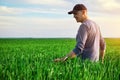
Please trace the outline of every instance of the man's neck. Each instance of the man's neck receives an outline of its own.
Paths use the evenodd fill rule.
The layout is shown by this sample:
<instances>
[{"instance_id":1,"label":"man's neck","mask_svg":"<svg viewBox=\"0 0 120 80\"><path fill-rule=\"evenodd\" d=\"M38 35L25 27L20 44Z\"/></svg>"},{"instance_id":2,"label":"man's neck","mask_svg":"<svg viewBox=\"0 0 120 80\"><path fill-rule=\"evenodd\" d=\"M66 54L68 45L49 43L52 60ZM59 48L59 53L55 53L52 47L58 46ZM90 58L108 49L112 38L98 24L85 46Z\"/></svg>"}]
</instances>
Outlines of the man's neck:
<instances>
[{"instance_id":1,"label":"man's neck","mask_svg":"<svg viewBox=\"0 0 120 80\"><path fill-rule=\"evenodd\" d=\"M88 20L88 17L86 15L83 19L84 20L80 23L86 22L84 21Z\"/></svg>"}]
</instances>

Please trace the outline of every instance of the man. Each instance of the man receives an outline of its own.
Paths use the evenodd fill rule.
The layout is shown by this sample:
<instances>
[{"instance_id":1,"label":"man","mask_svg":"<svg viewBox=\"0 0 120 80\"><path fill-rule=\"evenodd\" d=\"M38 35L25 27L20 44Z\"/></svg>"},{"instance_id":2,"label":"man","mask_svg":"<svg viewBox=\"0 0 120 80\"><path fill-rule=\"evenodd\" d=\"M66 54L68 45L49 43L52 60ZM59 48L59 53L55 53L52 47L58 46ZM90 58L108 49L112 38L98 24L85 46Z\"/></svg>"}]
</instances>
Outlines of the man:
<instances>
[{"instance_id":1,"label":"man","mask_svg":"<svg viewBox=\"0 0 120 80\"><path fill-rule=\"evenodd\" d=\"M76 19L77 22L81 22L82 23L79 28L76 38L76 45L74 49L68 54L64 57L62 58L58 58L53 61L57 62L61 61L65 61L69 58L73 58L77 56L81 56L82 61L83 60L88 59L92 61L99 61L99 57L100 58L102 59L102 63L103 62L105 50L106 44L105 46L105 42L101 35L99 27L96 23L91 20L88 19L87 12L87 8L82 4L76 4L73 9L72 11L68 12L68 14L73 14L75 19Z\"/></svg>"}]
</instances>

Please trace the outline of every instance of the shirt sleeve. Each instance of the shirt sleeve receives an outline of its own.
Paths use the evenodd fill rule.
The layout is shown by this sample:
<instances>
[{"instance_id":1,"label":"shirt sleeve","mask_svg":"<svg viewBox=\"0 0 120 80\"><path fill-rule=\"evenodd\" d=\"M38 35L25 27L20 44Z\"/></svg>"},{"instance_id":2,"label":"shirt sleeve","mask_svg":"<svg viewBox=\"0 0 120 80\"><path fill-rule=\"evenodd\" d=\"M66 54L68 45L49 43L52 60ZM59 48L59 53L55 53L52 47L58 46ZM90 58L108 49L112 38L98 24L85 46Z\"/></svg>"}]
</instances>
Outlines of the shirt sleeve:
<instances>
[{"instance_id":1,"label":"shirt sleeve","mask_svg":"<svg viewBox=\"0 0 120 80\"><path fill-rule=\"evenodd\" d=\"M104 39L100 33L100 50L102 50L102 51L106 49L106 44Z\"/></svg>"},{"instance_id":2,"label":"shirt sleeve","mask_svg":"<svg viewBox=\"0 0 120 80\"><path fill-rule=\"evenodd\" d=\"M87 26L84 24L82 24L79 29L76 37L76 45L74 49L73 50L73 51L78 57L81 53L82 54L86 41L88 33L87 30Z\"/></svg>"}]
</instances>

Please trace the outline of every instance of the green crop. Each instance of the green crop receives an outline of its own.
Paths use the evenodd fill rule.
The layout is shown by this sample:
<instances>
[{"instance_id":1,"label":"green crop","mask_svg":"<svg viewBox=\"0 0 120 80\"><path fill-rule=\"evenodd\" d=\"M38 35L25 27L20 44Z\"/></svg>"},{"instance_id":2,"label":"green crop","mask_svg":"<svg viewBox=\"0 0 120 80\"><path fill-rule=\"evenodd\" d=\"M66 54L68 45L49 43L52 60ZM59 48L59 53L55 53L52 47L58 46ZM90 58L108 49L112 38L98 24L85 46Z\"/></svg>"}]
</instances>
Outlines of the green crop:
<instances>
[{"instance_id":1,"label":"green crop","mask_svg":"<svg viewBox=\"0 0 120 80\"><path fill-rule=\"evenodd\" d=\"M104 62L104 64L101 63L101 61L97 62L91 62L88 60L82 62L80 58L70 59L68 61L61 63L63 62L55 63L53 60L59 57L63 57L73 49L75 45L75 39L63 38L63 39L58 38L55 38L51 39L0 39L0 80L119 80L120 78L120 39L105 39L106 41L107 46Z\"/></svg>"}]
</instances>

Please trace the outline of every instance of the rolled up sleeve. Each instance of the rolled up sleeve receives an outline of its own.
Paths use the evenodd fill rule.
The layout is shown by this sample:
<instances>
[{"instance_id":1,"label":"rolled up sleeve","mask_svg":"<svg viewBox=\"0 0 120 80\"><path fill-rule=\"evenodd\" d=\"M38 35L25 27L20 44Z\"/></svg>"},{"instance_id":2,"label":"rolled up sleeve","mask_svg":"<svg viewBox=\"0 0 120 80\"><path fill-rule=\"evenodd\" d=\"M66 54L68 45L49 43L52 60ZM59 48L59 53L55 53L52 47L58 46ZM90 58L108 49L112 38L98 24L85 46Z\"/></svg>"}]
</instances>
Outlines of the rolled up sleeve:
<instances>
[{"instance_id":1,"label":"rolled up sleeve","mask_svg":"<svg viewBox=\"0 0 120 80\"><path fill-rule=\"evenodd\" d=\"M79 29L76 37L76 45L74 49L73 50L73 51L77 56L81 54L82 54L86 41L87 37L88 34L86 25L82 24Z\"/></svg>"},{"instance_id":2,"label":"rolled up sleeve","mask_svg":"<svg viewBox=\"0 0 120 80\"><path fill-rule=\"evenodd\" d=\"M100 34L100 50L102 50L102 51L106 49L106 44L104 39Z\"/></svg>"}]
</instances>

